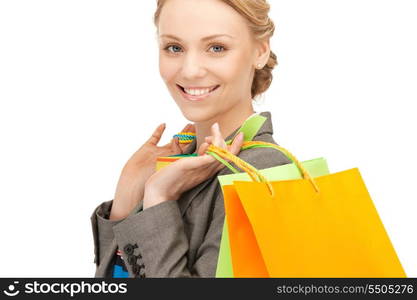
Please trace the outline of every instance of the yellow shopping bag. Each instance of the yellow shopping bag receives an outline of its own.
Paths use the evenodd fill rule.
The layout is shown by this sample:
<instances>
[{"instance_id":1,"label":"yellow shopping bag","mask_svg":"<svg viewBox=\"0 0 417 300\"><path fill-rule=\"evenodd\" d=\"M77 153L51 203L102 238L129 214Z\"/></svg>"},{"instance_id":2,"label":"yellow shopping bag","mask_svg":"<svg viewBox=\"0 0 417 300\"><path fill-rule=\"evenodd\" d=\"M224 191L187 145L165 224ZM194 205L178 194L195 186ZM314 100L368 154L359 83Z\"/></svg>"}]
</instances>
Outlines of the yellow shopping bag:
<instances>
[{"instance_id":1,"label":"yellow shopping bag","mask_svg":"<svg viewBox=\"0 0 417 300\"><path fill-rule=\"evenodd\" d=\"M216 271L216 277L226 278L237 277L269 277L253 232L252 227L245 213L236 190L233 185L233 181L252 181L246 172L240 173L232 168L232 174L222 175L217 177L221 186L225 205L225 221L221 239L218 259ZM260 170L261 174L270 181L280 180L299 179L302 175L297 167L294 163L291 163ZM317 158L302 162L302 166L314 177L321 176L329 173L327 163L324 158ZM267 147L260 142L253 142L248 146L246 141L241 148ZM228 163L221 162L227 166Z\"/></svg>"},{"instance_id":2,"label":"yellow shopping bag","mask_svg":"<svg viewBox=\"0 0 417 300\"><path fill-rule=\"evenodd\" d=\"M233 185L234 189L226 192L237 193L240 204L233 205L241 205L252 227L255 238L252 242L258 245L253 245L253 249L259 248L260 255L269 277L406 277L405 273L375 208L357 167L356 168L328 175L320 176L313 179L293 155L283 148L273 144L264 143L272 147L281 150L296 163L304 179L277 181L269 181L255 168L226 150L210 145L208 153L231 161L249 175L253 181L235 181ZM237 199L229 196L225 198ZM228 202L226 206L232 207Z\"/></svg>"}]
</instances>

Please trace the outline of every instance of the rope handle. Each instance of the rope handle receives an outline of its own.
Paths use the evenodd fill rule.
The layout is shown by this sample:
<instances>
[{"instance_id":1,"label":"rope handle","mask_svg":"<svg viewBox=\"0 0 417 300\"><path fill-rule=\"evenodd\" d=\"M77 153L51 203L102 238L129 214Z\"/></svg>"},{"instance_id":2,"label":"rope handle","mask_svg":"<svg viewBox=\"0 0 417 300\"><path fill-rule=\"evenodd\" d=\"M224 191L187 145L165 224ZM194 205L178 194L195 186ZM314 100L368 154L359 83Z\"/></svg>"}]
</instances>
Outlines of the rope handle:
<instances>
[{"instance_id":1,"label":"rope handle","mask_svg":"<svg viewBox=\"0 0 417 300\"><path fill-rule=\"evenodd\" d=\"M272 196L274 195L274 191L272 186L268 179L264 176L253 166L233 154L227 150L210 144L206 153L213 156L217 160L224 164L224 159L227 159L235 164L239 168L245 172L250 176L253 181L263 182L263 183L267 184L269 190ZM259 141L248 141L243 143L242 150L260 147L266 147L275 149L280 151L296 165L302 175L302 178L310 181L316 192L319 192L319 189L314 179L309 173L302 165L299 161L291 152L284 148L280 146L271 143ZM219 160L218 157L222 158L222 160Z\"/></svg>"}]
</instances>

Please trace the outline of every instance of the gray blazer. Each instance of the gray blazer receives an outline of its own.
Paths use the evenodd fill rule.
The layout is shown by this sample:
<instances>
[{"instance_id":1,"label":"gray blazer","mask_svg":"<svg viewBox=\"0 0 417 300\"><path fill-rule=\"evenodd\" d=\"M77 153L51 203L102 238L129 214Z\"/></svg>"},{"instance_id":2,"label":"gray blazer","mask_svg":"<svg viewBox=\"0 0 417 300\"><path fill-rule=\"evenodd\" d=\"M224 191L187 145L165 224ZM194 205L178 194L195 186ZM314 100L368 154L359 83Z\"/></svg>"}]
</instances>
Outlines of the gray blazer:
<instances>
[{"instance_id":1,"label":"gray blazer","mask_svg":"<svg viewBox=\"0 0 417 300\"><path fill-rule=\"evenodd\" d=\"M128 217L122 220L112 221L108 219L112 204L112 200L101 203L94 211L91 217L91 221L93 233L96 270L95 277L112 277L113 261L117 248L122 249L122 258L129 273L129 277L215 277L220 240L224 222L224 206L221 188L216 175L186 192L177 201L167 201L142 211L142 203L138 204ZM289 163L290 161L279 151L269 148L255 148L241 151L238 156L256 167L261 169ZM253 140L275 143L272 136L273 132L270 112L262 112L267 119L255 136ZM196 146L195 140L187 149L185 153L194 153ZM225 167L217 175L231 174L230 170ZM238 129L225 139L230 139L234 136Z\"/></svg>"}]
</instances>

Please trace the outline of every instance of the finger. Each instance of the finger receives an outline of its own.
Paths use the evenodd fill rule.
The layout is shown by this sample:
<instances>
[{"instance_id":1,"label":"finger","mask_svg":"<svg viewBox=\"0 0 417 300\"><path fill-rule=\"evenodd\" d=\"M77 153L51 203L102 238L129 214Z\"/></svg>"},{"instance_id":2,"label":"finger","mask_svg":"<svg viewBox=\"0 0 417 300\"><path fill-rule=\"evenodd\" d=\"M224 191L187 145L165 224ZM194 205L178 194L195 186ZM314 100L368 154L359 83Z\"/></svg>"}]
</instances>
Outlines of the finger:
<instances>
[{"instance_id":1,"label":"finger","mask_svg":"<svg viewBox=\"0 0 417 300\"><path fill-rule=\"evenodd\" d=\"M190 132L195 133L195 125L191 123L188 123L182 130L181 132Z\"/></svg>"},{"instance_id":2,"label":"finger","mask_svg":"<svg viewBox=\"0 0 417 300\"><path fill-rule=\"evenodd\" d=\"M232 143L229 147L229 151L235 155L237 155L240 151L243 143L244 137L244 136L243 132L240 132L234 139Z\"/></svg>"},{"instance_id":3,"label":"finger","mask_svg":"<svg viewBox=\"0 0 417 300\"><path fill-rule=\"evenodd\" d=\"M216 173L220 171L224 168L226 167L222 164L219 164L219 167L218 165L214 171L214 173Z\"/></svg>"},{"instance_id":4,"label":"finger","mask_svg":"<svg viewBox=\"0 0 417 300\"><path fill-rule=\"evenodd\" d=\"M171 150L175 153L177 153L182 154L183 152L181 147L180 146L178 137L176 137L172 139L171 144Z\"/></svg>"},{"instance_id":5,"label":"finger","mask_svg":"<svg viewBox=\"0 0 417 300\"><path fill-rule=\"evenodd\" d=\"M202 160L202 163L208 168L212 165L214 164L212 163L218 163L218 161L210 155L206 154L205 155L199 156Z\"/></svg>"},{"instance_id":6,"label":"finger","mask_svg":"<svg viewBox=\"0 0 417 300\"><path fill-rule=\"evenodd\" d=\"M188 124L180 131L182 132L186 132L188 129L190 124Z\"/></svg>"},{"instance_id":7,"label":"finger","mask_svg":"<svg viewBox=\"0 0 417 300\"><path fill-rule=\"evenodd\" d=\"M166 127L166 125L167 124L163 123L156 128L152 135L148 140L147 143L154 144L152 145L157 145L161 138L164 131Z\"/></svg>"},{"instance_id":8,"label":"finger","mask_svg":"<svg viewBox=\"0 0 417 300\"><path fill-rule=\"evenodd\" d=\"M196 132L195 125L193 124L189 124L189 126L187 130L187 132L191 132L195 133Z\"/></svg>"},{"instance_id":9,"label":"finger","mask_svg":"<svg viewBox=\"0 0 417 300\"><path fill-rule=\"evenodd\" d=\"M190 143L179 143L179 147L180 147L183 153L184 153L185 150L189 147Z\"/></svg>"},{"instance_id":10,"label":"finger","mask_svg":"<svg viewBox=\"0 0 417 300\"><path fill-rule=\"evenodd\" d=\"M204 155L207 150L209 146L209 144L205 142L201 144L197 152L198 154L198 156Z\"/></svg>"},{"instance_id":11,"label":"finger","mask_svg":"<svg viewBox=\"0 0 417 300\"><path fill-rule=\"evenodd\" d=\"M210 172L211 174L215 174L224 168L225 168L225 166L224 164L220 162L216 159L213 158L213 162L211 163L209 169L210 167ZM210 154L209 156L211 156Z\"/></svg>"},{"instance_id":12,"label":"finger","mask_svg":"<svg viewBox=\"0 0 417 300\"><path fill-rule=\"evenodd\" d=\"M205 137L205 143L202 144L207 144L207 149L205 149L204 154L208 149L208 147L212 144L213 144L214 137L212 136L207 136L209 137Z\"/></svg>"},{"instance_id":13,"label":"finger","mask_svg":"<svg viewBox=\"0 0 417 300\"><path fill-rule=\"evenodd\" d=\"M213 138L213 143L214 145L222 148L226 148L227 146L221 134L220 129L218 123L214 123L211 128L211 130Z\"/></svg>"},{"instance_id":14,"label":"finger","mask_svg":"<svg viewBox=\"0 0 417 300\"><path fill-rule=\"evenodd\" d=\"M181 131L182 132L188 132L190 129L192 124L188 123Z\"/></svg>"},{"instance_id":15,"label":"finger","mask_svg":"<svg viewBox=\"0 0 417 300\"><path fill-rule=\"evenodd\" d=\"M221 170L224 166L223 163L219 162L219 160L215 158L210 154L208 154L206 153L208 149L211 144L207 143L202 143L205 145L207 145L207 147L205 150L206 156L208 156L211 158L210 161L210 165L206 167L210 170L208 171L214 174L219 170L219 167Z\"/></svg>"},{"instance_id":16,"label":"finger","mask_svg":"<svg viewBox=\"0 0 417 300\"><path fill-rule=\"evenodd\" d=\"M194 124L189 123L183 128L182 132L193 133L195 133L196 132ZM189 145L189 143L179 143L179 146L181 149L183 153L187 148Z\"/></svg>"},{"instance_id":17,"label":"finger","mask_svg":"<svg viewBox=\"0 0 417 300\"><path fill-rule=\"evenodd\" d=\"M180 131L183 132L191 132L188 130L191 130L192 126L193 125L189 123ZM187 144L183 144L179 143L179 138L178 140L178 144L181 150L181 154L185 149L187 145L188 146ZM172 138L170 142L164 146L168 146L171 145L171 147L177 146L171 144L175 142L174 139L176 138ZM173 149L175 148L170 148Z\"/></svg>"},{"instance_id":18,"label":"finger","mask_svg":"<svg viewBox=\"0 0 417 300\"><path fill-rule=\"evenodd\" d=\"M212 157L209 155L200 155L202 156L191 157L183 160L181 159L175 162L182 162L184 167L185 168L190 170L194 169L198 169L200 173L210 170L211 166L216 160Z\"/></svg>"},{"instance_id":19,"label":"finger","mask_svg":"<svg viewBox=\"0 0 417 300\"><path fill-rule=\"evenodd\" d=\"M209 144L212 144L213 142L213 136L207 136L209 137L205 137L205 142Z\"/></svg>"}]
</instances>

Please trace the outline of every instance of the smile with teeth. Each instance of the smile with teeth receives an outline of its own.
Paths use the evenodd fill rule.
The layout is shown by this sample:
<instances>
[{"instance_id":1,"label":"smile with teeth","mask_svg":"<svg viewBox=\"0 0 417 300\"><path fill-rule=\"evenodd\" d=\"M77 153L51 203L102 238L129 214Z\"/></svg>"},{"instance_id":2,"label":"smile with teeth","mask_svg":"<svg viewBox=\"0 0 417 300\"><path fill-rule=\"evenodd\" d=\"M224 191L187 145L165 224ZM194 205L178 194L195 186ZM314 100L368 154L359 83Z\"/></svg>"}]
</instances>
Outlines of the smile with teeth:
<instances>
[{"instance_id":1,"label":"smile with teeth","mask_svg":"<svg viewBox=\"0 0 417 300\"><path fill-rule=\"evenodd\" d=\"M215 85L217 86L214 86L206 88L197 88L199 89L193 88L187 88L181 87L182 90L187 94L193 96L199 96L207 94L211 92L216 89L219 85Z\"/></svg>"}]
</instances>

